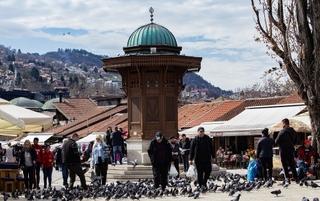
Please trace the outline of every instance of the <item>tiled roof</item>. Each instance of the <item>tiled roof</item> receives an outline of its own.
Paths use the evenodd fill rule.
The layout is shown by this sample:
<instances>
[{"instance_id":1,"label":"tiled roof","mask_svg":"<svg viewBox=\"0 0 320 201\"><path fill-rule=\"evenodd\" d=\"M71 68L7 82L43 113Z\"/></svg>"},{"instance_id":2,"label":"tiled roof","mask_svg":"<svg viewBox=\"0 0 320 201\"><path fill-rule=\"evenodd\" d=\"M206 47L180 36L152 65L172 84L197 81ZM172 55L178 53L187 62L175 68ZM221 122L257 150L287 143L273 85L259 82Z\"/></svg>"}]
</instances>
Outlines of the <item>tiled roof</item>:
<instances>
[{"instance_id":1,"label":"tiled roof","mask_svg":"<svg viewBox=\"0 0 320 201\"><path fill-rule=\"evenodd\" d=\"M215 102L195 104L191 104L185 105L179 108L178 121L178 128L180 129L184 128L188 128L196 126L204 122L213 121L225 121L229 120L237 115L243 111L245 107L254 106L269 105L278 104L284 97L275 97L273 98L261 98L242 100L231 100Z\"/></svg>"},{"instance_id":2,"label":"tiled roof","mask_svg":"<svg viewBox=\"0 0 320 201\"><path fill-rule=\"evenodd\" d=\"M92 109L97 107L97 106L94 102L89 99L64 99L63 102L54 103L54 106L55 104L57 110L65 116L68 120L72 120L77 119L82 116L86 114L91 111L92 111Z\"/></svg>"},{"instance_id":3,"label":"tiled roof","mask_svg":"<svg viewBox=\"0 0 320 201\"><path fill-rule=\"evenodd\" d=\"M78 133L80 137L84 137L93 132L105 132L109 126L113 128L116 126L122 127L118 125L122 123L123 122L127 122L128 114L126 113L119 113L112 116L111 117L90 126L86 128L82 129L76 132Z\"/></svg>"},{"instance_id":4,"label":"tiled roof","mask_svg":"<svg viewBox=\"0 0 320 201\"><path fill-rule=\"evenodd\" d=\"M211 110L219 104L218 102L209 102L211 103L207 103L189 104L185 105L179 108L178 109L178 128L191 127L192 127L189 122L191 122L197 119L205 113L206 113Z\"/></svg>"},{"instance_id":5,"label":"tiled roof","mask_svg":"<svg viewBox=\"0 0 320 201\"><path fill-rule=\"evenodd\" d=\"M96 106L96 107L87 113L79 117L75 120L69 121L70 122L66 125L55 128L53 128L47 132L57 133L60 133L67 129L71 128L96 116L112 108L106 107L100 107Z\"/></svg>"},{"instance_id":6,"label":"tiled roof","mask_svg":"<svg viewBox=\"0 0 320 201\"><path fill-rule=\"evenodd\" d=\"M302 103L304 102L298 94L299 93L293 93L293 94L283 99L278 103L281 104L285 104L298 103Z\"/></svg>"},{"instance_id":7,"label":"tiled roof","mask_svg":"<svg viewBox=\"0 0 320 201\"><path fill-rule=\"evenodd\" d=\"M222 119L221 120L222 116L234 109L238 107L244 101L240 100L230 100L226 101L214 102L210 103L194 104L186 105L180 108L179 109L179 117L178 124L180 129L183 128L189 128L200 124L204 122L213 121L214 121L220 117L220 121L230 120L229 119L233 117L228 118L226 117Z\"/></svg>"},{"instance_id":8,"label":"tiled roof","mask_svg":"<svg viewBox=\"0 0 320 201\"><path fill-rule=\"evenodd\" d=\"M108 126L113 126L121 123L127 119L127 115L125 114L122 118L118 117L117 118L113 117L118 115L116 114L122 113L126 113L127 111L127 106L125 105L121 105L110 109L106 109L102 111L98 111L94 114L82 117L80 119L61 127L61 128L56 129L52 130L55 134L57 136L67 136L75 132L82 134L84 129L84 133L88 131L89 130L90 132L99 131L104 128L102 125L103 124L105 125L105 131Z\"/></svg>"},{"instance_id":9,"label":"tiled roof","mask_svg":"<svg viewBox=\"0 0 320 201\"><path fill-rule=\"evenodd\" d=\"M271 105L288 102L283 101L290 97L277 97L275 98L262 98L242 100L232 100L200 103L196 104L188 104L183 106L178 109L178 124L179 129L192 127L208 121L227 121L234 117L243 111L246 107L253 106ZM58 136L67 136L75 132L77 132L82 137L87 135L88 133L106 131L107 127L112 126L110 127L118 126L122 128L126 131L128 130L128 122L127 105L120 105L113 108L104 108L96 107L89 112L86 113L76 120L66 125L59 128L52 129L51 132Z\"/></svg>"}]
</instances>

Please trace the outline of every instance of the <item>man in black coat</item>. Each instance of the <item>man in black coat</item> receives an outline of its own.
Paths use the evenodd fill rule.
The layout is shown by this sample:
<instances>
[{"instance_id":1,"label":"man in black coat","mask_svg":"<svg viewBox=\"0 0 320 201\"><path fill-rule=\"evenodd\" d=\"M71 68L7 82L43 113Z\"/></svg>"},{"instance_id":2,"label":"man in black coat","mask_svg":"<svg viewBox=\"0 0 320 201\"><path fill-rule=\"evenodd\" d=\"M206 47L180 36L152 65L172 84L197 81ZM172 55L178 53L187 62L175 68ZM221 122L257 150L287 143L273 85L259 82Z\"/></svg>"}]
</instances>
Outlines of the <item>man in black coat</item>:
<instances>
[{"instance_id":1,"label":"man in black coat","mask_svg":"<svg viewBox=\"0 0 320 201\"><path fill-rule=\"evenodd\" d=\"M296 170L296 163L294 159L294 154L295 150L294 146L296 139L296 133L294 129L289 126L289 121L288 119L284 119L282 120L283 128L279 133L275 141L275 143L279 145L280 156L282 165L284 170L286 183L287 182L289 182L289 172L288 168L290 167L291 172L292 170L293 177L296 181L298 184L298 178Z\"/></svg>"},{"instance_id":2,"label":"man in black coat","mask_svg":"<svg viewBox=\"0 0 320 201\"><path fill-rule=\"evenodd\" d=\"M260 161L262 166L262 176L265 180L272 179L273 159L273 151L274 141L273 139L269 137L269 132L268 128L265 128L262 132L262 139L259 140L257 147L257 157Z\"/></svg>"},{"instance_id":3,"label":"man in black coat","mask_svg":"<svg viewBox=\"0 0 320 201\"><path fill-rule=\"evenodd\" d=\"M213 157L213 146L212 141L210 137L204 134L204 128L199 126L198 131L198 136L197 136L193 139L191 143L190 154L190 164L193 165L193 159L197 170L198 182L201 187L206 187L207 181L209 177L212 170L212 166L211 161Z\"/></svg>"},{"instance_id":4,"label":"man in black coat","mask_svg":"<svg viewBox=\"0 0 320 201\"><path fill-rule=\"evenodd\" d=\"M172 160L172 152L171 147L167 140L162 136L161 132L157 131L155 137L151 142L148 150L148 154L150 158L153 170L155 188L158 188L160 184L163 190L164 189L165 189L168 182L167 177L168 179L168 173L170 164Z\"/></svg>"},{"instance_id":5,"label":"man in black coat","mask_svg":"<svg viewBox=\"0 0 320 201\"><path fill-rule=\"evenodd\" d=\"M62 145L62 156L63 162L69 170L70 174L70 187L72 188L74 184L75 180L75 175L78 175L80 179L81 185L82 188L87 189L86 181L85 179L84 172L82 169L81 165L80 154L78 146L76 142L79 138L78 134L74 133L70 139Z\"/></svg>"}]
</instances>

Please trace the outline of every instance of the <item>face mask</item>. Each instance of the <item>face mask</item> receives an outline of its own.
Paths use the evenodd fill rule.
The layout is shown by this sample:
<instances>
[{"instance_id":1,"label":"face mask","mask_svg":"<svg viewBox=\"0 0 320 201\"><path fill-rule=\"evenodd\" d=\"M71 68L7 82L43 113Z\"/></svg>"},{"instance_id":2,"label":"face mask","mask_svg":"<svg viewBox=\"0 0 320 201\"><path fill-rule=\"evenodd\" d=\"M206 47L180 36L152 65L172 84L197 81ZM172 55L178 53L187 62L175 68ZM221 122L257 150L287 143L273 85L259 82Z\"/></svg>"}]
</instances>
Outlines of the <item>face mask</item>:
<instances>
[{"instance_id":1,"label":"face mask","mask_svg":"<svg viewBox=\"0 0 320 201\"><path fill-rule=\"evenodd\" d=\"M157 136L156 139L158 141L162 140L161 139L161 137Z\"/></svg>"}]
</instances>

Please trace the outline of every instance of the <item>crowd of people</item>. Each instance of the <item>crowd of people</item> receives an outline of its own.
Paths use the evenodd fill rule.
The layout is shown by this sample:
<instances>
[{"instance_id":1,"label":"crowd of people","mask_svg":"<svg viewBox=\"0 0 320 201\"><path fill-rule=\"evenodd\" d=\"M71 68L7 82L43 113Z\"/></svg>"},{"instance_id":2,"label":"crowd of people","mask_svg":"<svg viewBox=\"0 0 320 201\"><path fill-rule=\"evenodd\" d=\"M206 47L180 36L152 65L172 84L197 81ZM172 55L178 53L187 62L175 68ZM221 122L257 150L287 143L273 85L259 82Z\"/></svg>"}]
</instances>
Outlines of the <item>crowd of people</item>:
<instances>
[{"instance_id":1,"label":"crowd of people","mask_svg":"<svg viewBox=\"0 0 320 201\"><path fill-rule=\"evenodd\" d=\"M22 147L18 146L12 147L9 142L7 149L3 149L0 143L0 150L1 160L10 163L18 162L19 166L23 172L26 189L39 188L41 169L43 174L43 180L44 188L51 188L53 168L62 172L63 181L63 185L72 188L74 185L76 174L80 179L82 189L87 189L86 179L84 175L89 168L82 169L85 161L89 162L90 166L94 171L95 176L99 179L102 185L106 185L108 166L110 164L122 164L122 158L126 155L125 136L123 132L120 128L115 127L114 132L110 126L104 136L97 135L95 141L84 147L78 145L79 136L76 132L69 138L63 140L62 144L51 151L49 143L43 146L39 145L39 139L35 137L32 144L28 139L24 142ZM197 136L191 140L184 134L180 135L180 139L176 136L172 136L167 140L161 132L156 132L154 139L150 143L148 152L152 166L155 186L165 188L168 182L168 177L170 166L174 166L177 172L176 178L180 176L180 171L179 164L183 164L183 170L186 174L191 166L195 167L197 177L197 181L200 186L205 187L208 179L212 170L212 163L221 161L225 156L232 153L231 148L227 147L226 152L221 146L217 150L215 159L214 154L213 139L206 135L203 127L199 127ZM272 180L273 172L273 149L276 144L279 146L280 155L284 176L284 180L286 184L290 184L290 171L292 174L292 178L297 182L311 174L315 175L319 166L318 160L319 156L315 149L312 147L310 138L306 139L303 145L295 150L296 134L293 128L291 128L288 119L282 119L283 129L280 131L275 140L269 136L269 132L267 128L262 131L262 136L257 144L256 151L250 146L246 153L248 158L255 159L260 166L258 177L265 180Z\"/></svg>"},{"instance_id":2,"label":"crowd of people","mask_svg":"<svg viewBox=\"0 0 320 201\"><path fill-rule=\"evenodd\" d=\"M152 164L155 183L157 187L161 185L163 189L167 184L168 174L171 164L177 169L179 178L179 163L181 162L184 167L184 172L188 171L190 165L194 165L196 169L197 181L199 185L205 187L212 169L212 162L222 162L226 156L229 157L232 155L231 147L227 147L226 151L221 147L217 148L216 157L214 159L213 148L213 143L211 138L204 134L204 127L198 127L198 134L194 139L190 140L183 134L179 142L176 137L172 137L167 141L160 131L156 133L155 137L151 142L148 151ZM282 119L283 127L274 141L269 135L269 131L267 128L262 131L262 136L257 145L256 151L252 145L248 147L244 156L247 167L250 160L255 160L259 165L257 177L266 181L272 179L273 175L273 149L275 145L279 145L280 157L284 178L284 185L290 184L290 171L292 174L292 179L299 183L299 181L311 175L318 176L316 173L319 168L319 156L315 149L312 147L310 138L306 139L303 145L295 149L297 133L291 128L288 119Z\"/></svg>"}]
</instances>

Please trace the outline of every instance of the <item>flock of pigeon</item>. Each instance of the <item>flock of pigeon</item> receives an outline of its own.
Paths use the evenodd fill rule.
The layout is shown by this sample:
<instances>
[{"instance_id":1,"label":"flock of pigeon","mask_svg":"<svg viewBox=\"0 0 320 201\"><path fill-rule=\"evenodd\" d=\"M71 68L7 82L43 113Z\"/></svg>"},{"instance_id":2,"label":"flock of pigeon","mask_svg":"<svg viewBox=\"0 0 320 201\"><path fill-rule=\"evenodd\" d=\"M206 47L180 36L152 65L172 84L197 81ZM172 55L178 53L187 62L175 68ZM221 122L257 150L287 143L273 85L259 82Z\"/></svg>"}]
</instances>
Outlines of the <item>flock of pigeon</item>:
<instances>
[{"instance_id":1,"label":"flock of pigeon","mask_svg":"<svg viewBox=\"0 0 320 201\"><path fill-rule=\"evenodd\" d=\"M141 198L159 198L167 196L178 197L176 196L181 196L198 199L202 193L212 192L213 193L219 192L226 193L230 196L231 201L239 201L241 198L241 192L247 191L248 192L262 188L270 188L274 185L275 181L270 180L265 182L263 181L257 180L253 182L248 182L245 177L238 174L226 174L212 177L208 180L207 187L199 187L196 181L192 182L190 178L171 178L168 183L168 187L166 189L156 188L154 186L153 180L147 179L140 180L136 182L130 181L122 182L118 181L110 183L106 185L100 185L100 177L92 178L92 181L88 189L84 190L78 186L71 189L67 188L55 189L57 188L38 190L34 190L22 193L23 192L16 191L11 193L3 193L4 201L17 199L25 197L28 200L40 200L38 199L57 201L66 201L94 199L101 198L107 201L111 199L115 200L120 199L125 199L138 200ZM317 183L304 180L300 182L300 186L305 186L313 188L320 188L320 187ZM278 196L281 194L281 189L272 191L271 194ZM318 197L311 200L303 196L302 201L319 201Z\"/></svg>"}]
</instances>

